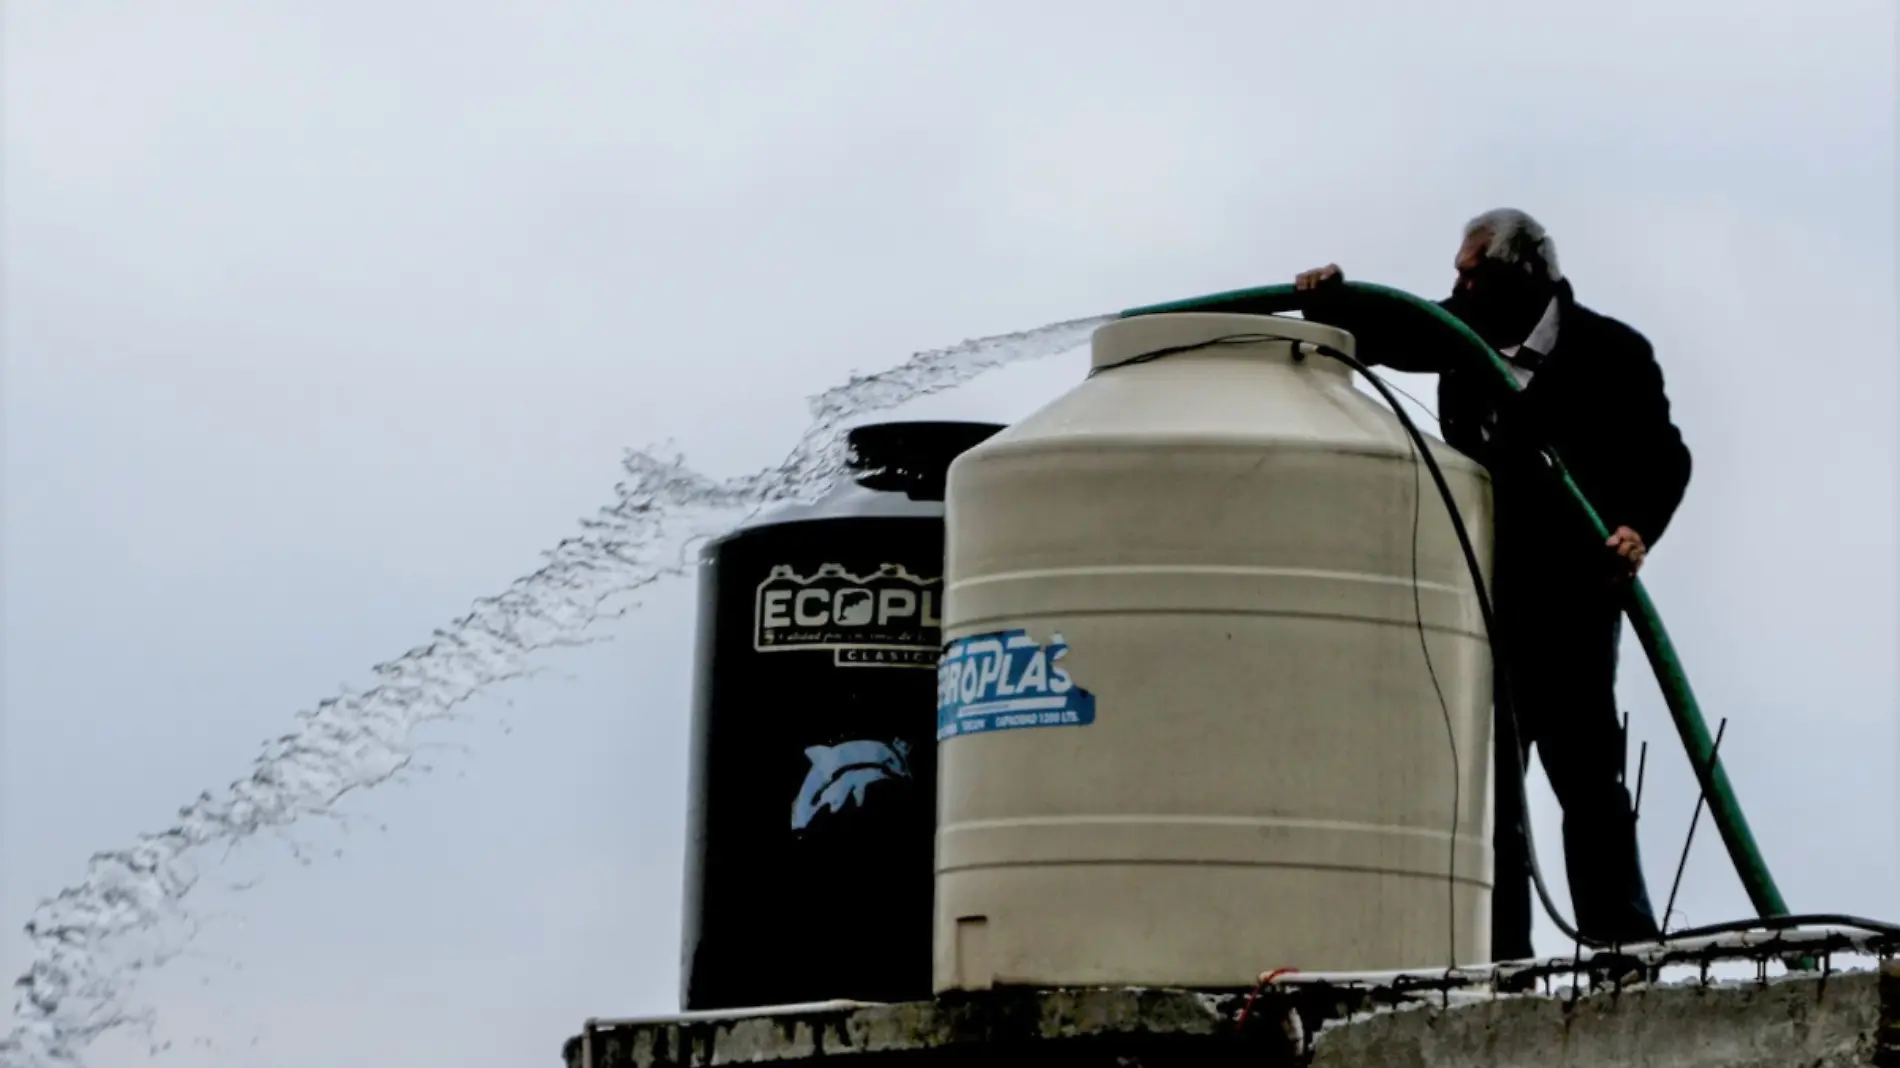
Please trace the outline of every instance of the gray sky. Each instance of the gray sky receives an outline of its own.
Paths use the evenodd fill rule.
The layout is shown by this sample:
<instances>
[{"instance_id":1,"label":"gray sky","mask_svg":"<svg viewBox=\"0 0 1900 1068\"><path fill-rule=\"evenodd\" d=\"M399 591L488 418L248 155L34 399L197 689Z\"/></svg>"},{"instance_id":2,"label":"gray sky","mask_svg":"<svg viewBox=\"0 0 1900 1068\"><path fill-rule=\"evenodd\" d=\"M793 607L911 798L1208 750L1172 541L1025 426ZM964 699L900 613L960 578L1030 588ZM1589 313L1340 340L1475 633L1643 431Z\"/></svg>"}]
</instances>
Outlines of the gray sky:
<instances>
[{"instance_id":1,"label":"gray sky","mask_svg":"<svg viewBox=\"0 0 1900 1068\"><path fill-rule=\"evenodd\" d=\"M1697 459L1696 483L1647 575L1711 719L1732 718L1723 753L1766 853L1795 909L1891 914L1896 877L1896 402L1893 7L1890 0L1524 3L1270 5L1234 3L370 4L323 5L10 3L4 29L5 682L0 971L18 973L31 903L80 877L88 855L165 826L179 805L244 773L261 740L517 575L612 493L620 447L672 439L704 470L730 475L777 461L805 426L804 396L925 347L1158 300L1275 281L1332 259L1354 276L1439 296L1464 218L1506 202L1549 224L1582 300L1651 336ZM691 596L678 582L657 591L609 644L547 661L562 673L497 691L425 776L357 798L351 829L299 828L308 866L275 841L206 867L202 937L142 989L179 1064L545 1064L585 1016L669 1010L675 993ZM1624 693L1652 753L1643 842L1660 906L1694 799L1680 747L1632 641ZM1075 354L992 375L903 414L1015 419L1056 395L1081 372ZM1747 905L1711 832L1692 859L1682 907L1695 923L1741 915ZM96 1046L101 1065L143 1061L127 1035ZM1554 870L1556 822L1547 804L1539 825Z\"/></svg>"}]
</instances>

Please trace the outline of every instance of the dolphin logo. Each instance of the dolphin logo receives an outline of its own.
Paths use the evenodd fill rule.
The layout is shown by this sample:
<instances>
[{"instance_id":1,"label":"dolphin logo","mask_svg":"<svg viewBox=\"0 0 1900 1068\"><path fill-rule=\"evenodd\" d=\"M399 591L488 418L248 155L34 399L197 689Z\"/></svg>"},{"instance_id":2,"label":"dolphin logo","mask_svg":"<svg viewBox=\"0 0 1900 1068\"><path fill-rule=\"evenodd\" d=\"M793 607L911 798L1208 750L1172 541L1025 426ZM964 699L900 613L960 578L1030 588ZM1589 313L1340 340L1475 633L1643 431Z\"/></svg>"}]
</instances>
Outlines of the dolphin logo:
<instances>
[{"instance_id":1,"label":"dolphin logo","mask_svg":"<svg viewBox=\"0 0 1900 1068\"><path fill-rule=\"evenodd\" d=\"M791 826L794 831L804 830L821 810L840 812L851 799L863 806L868 787L877 781L912 778L908 762L908 746L902 739L887 743L874 740L856 740L833 746L811 746L804 751L812 765L792 806Z\"/></svg>"},{"instance_id":2,"label":"dolphin logo","mask_svg":"<svg viewBox=\"0 0 1900 1068\"><path fill-rule=\"evenodd\" d=\"M870 622L873 614L873 597L871 591L862 589L842 589L835 595L834 610L834 618L839 626L861 626Z\"/></svg>"}]
</instances>

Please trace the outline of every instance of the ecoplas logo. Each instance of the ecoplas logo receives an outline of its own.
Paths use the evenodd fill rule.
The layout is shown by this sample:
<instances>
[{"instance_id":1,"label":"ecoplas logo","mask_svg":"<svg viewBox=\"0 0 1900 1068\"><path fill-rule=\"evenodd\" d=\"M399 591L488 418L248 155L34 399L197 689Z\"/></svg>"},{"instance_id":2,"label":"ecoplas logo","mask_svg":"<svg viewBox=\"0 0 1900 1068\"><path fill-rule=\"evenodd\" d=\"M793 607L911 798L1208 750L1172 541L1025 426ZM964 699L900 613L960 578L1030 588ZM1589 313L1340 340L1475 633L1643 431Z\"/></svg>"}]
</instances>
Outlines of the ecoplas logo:
<instances>
[{"instance_id":1,"label":"ecoplas logo","mask_svg":"<svg viewBox=\"0 0 1900 1068\"><path fill-rule=\"evenodd\" d=\"M887 564L863 574L840 564L830 563L805 576L789 565L775 566L758 588L755 603L754 649L759 652L830 650L840 665L934 666L939 651L941 578L916 575L900 565Z\"/></svg>"}]
</instances>

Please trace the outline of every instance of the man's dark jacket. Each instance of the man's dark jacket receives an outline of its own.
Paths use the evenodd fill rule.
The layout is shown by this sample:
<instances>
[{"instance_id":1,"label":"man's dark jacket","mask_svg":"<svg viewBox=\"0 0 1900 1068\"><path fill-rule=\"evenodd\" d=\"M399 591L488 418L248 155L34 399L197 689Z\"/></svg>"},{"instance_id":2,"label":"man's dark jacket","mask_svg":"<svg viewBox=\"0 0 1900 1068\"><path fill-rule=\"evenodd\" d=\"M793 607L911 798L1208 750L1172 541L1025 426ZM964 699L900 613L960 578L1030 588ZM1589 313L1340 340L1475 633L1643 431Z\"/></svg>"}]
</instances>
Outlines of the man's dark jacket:
<instances>
[{"instance_id":1,"label":"man's dark jacket","mask_svg":"<svg viewBox=\"0 0 1900 1068\"><path fill-rule=\"evenodd\" d=\"M1691 454L1672 418L1661 371L1648 340L1629 326L1577 304L1567 282L1560 285L1558 339L1523 390L1514 392L1489 362L1479 361L1440 323L1419 310L1374 303L1343 287L1308 296L1305 317L1352 331L1360 361L1405 372L1438 374L1440 432L1446 443L1485 465L1492 473L1498 501L1500 534L1515 528L1540 539L1556 538L1578 549L1600 544L1540 457L1543 449L1555 451L1610 530L1630 526L1650 548L1660 540L1683 498L1692 470ZM1483 423L1494 409L1497 420L1487 441Z\"/></svg>"}]
</instances>

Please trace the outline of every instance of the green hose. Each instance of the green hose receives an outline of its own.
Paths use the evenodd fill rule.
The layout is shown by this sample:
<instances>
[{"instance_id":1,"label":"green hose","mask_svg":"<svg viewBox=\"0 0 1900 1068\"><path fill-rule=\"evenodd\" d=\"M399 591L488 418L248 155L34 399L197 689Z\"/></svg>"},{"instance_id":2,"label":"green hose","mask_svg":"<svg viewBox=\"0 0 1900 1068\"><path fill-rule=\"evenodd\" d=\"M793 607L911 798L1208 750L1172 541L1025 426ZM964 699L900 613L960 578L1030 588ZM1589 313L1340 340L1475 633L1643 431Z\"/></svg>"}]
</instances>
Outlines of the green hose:
<instances>
[{"instance_id":1,"label":"green hose","mask_svg":"<svg viewBox=\"0 0 1900 1068\"><path fill-rule=\"evenodd\" d=\"M1717 754L1707 726L1680 659L1660 617L1640 581L1632 580L1625 611L1650 663L1727 851L1759 917L1787 916L1788 909L1760 851ZM1290 284L1233 291L1122 311L1120 318L1174 312L1232 312L1271 315L1300 308L1304 298ZM1483 356L1512 390L1520 388L1502 358L1467 325L1435 303L1389 287L1348 281L1343 286L1376 306L1422 312L1459 337L1475 358ZM1600 538L1607 540L1611 533L1558 457L1552 456L1556 471Z\"/></svg>"}]
</instances>

